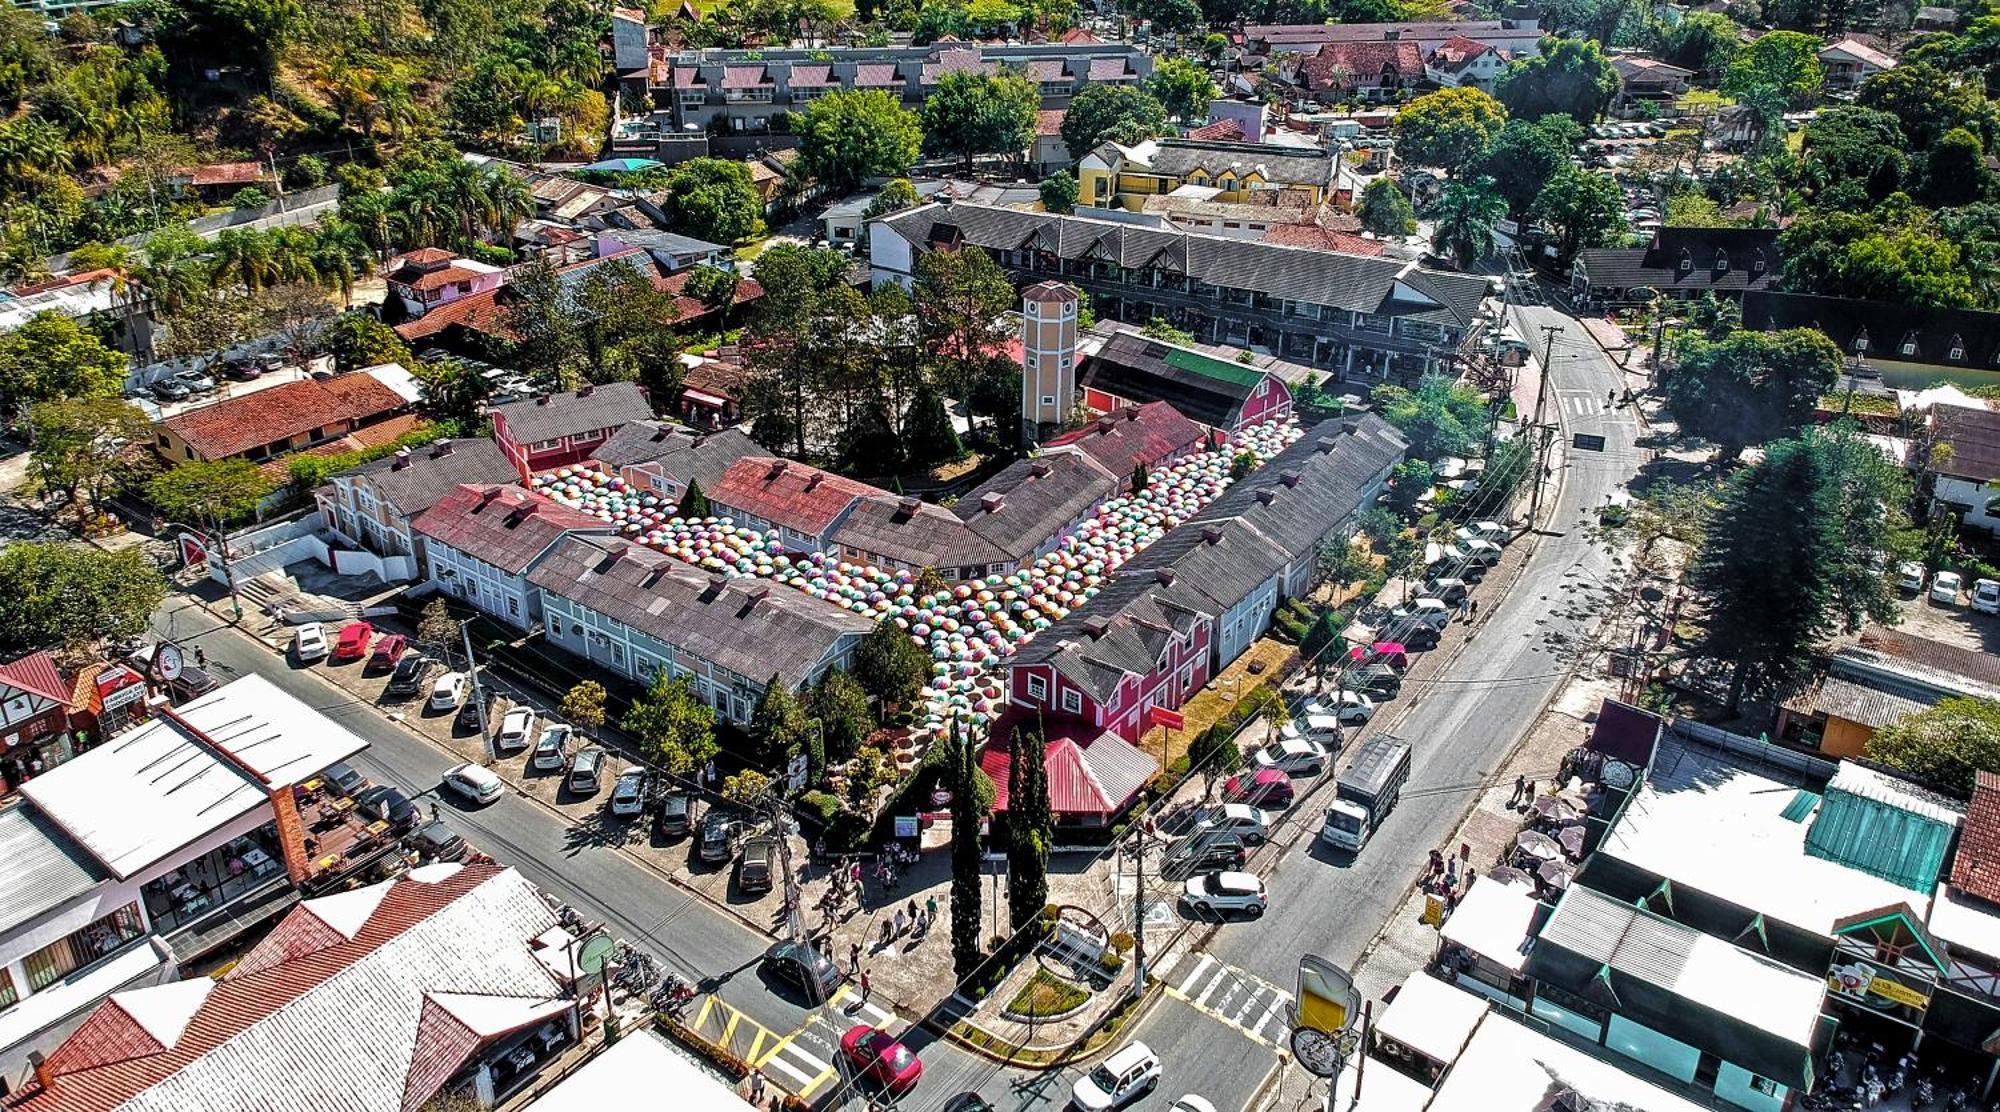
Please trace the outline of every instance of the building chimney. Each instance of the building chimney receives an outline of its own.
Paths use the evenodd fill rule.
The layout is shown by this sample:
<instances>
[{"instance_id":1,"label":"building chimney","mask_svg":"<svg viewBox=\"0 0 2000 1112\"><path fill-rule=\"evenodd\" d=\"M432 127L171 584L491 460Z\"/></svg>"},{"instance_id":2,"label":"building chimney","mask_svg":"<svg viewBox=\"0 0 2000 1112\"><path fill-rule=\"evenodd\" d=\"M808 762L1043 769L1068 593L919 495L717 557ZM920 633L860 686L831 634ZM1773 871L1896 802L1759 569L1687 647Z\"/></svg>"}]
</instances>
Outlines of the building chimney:
<instances>
[{"instance_id":1,"label":"building chimney","mask_svg":"<svg viewBox=\"0 0 2000 1112\"><path fill-rule=\"evenodd\" d=\"M771 588L768 582L760 581L745 592L746 600L743 611L748 612L770 596Z\"/></svg>"},{"instance_id":2,"label":"building chimney","mask_svg":"<svg viewBox=\"0 0 2000 1112\"><path fill-rule=\"evenodd\" d=\"M814 490L821 482L824 476L822 472L816 470L808 474L806 482L804 486L804 490L809 492Z\"/></svg>"},{"instance_id":3,"label":"building chimney","mask_svg":"<svg viewBox=\"0 0 2000 1112\"><path fill-rule=\"evenodd\" d=\"M1155 568L1155 579L1158 584L1164 586L1171 586L1175 578L1175 569L1168 567Z\"/></svg>"},{"instance_id":4,"label":"building chimney","mask_svg":"<svg viewBox=\"0 0 2000 1112\"><path fill-rule=\"evenodd\" d=\"M626 553L627 547L623 542L617 542L608 548L605 555L594 569L595 573L601 575L606 573L616 566Z\"/></svg>"},{"instance_id":5,"label":"building chimney","mask_svg":"<svg viewBox=\"0 0 2000 1112\"><path fill-rule=\"evenodd\" d=\"M1360 430L1360 422L1355 419L1344 419L1341 423L1341 431L1345 434L1358 434Z\"/></svg>"},{"instance_id":6,"label":"building chimney","mask_svg":"<svg viewBox=\"0 0 2000 1112\"><path fill-rule=\"evenodd\" d=\"M1115 430L1116 421L1114 417L1108 415L1101 418L1097 424L1097 431L1101 434L1108 434Z\"/></svg>"},{"instance_id":7,"label":"building chimney","mask_svg":"<svg viewBox=\"0 0 2000 1112\"><path fill-rule=\"evenodd\" d=\"M1320 454L1328 454L1332 453L1336 445L1335 439L1328 437L1321 437L1316 440L1315 447L1316 452Z\"/></svg>"},{"instance_id":8,"label":"building chimney","mask_svg":"<svg viewBox=\"0 0 2000 1112\"><path fill-rule=\"evenodd\" d=\"M1296 487L1300 480L1300 474L1294 470L1286 470L1280 474L1280 481L1285 487L1290 488Z\"/></svg>"},{"instance_id":9,"label":"building chimney","mask_svg":"<svg viewBox=\"0 0 2000 1112\"><path fill-rule=\"evenodd\" d=\"M1038 459L1030 462L1028 470L1031 477L1045 477L1052 473L1052 464L1045 460Z\"/></svg>"},{"instance_id":10,"label":"building chimney","mask_svg":"<svg viewBox=\"0 0 2000 1112\"><path fill-rule=\"evenodd\" d=\"M667 564L663 563L649 570L642 583L643 588L652 589L667 575L669 569Z\"/></svg>"},{"instance_id":11,"label":"building chimney","mask_svg":"<svg viewBox=\"0 0 2000 1112\"><path fill-rule=\"evenodd\" d=\"M55 1075L48 1065L44 1054L39 1051L31 1051L28 1056L28 1062L31 1067L35 1084L39 1091L48 1091L54 1088Z\"/></svg>"},{"instance_id":12,"label":"building chimney","mask_svg":"<svg viewBox=\"0 0 2000 1112\"><path fill-rule=\"evenodd\" d=\"M411 455L407 447L397 448L391 470L401 470L409 466L411 461Z\"/></svg>"},{"instance_id":13,"label":"building chimney","mask_svg":"<svg viewBox=\"0 0 2000 1112\"><path fill-rule=\"evenodd\" d=\"M1099 615L1094 615L1085 618L1081 623L1085 633L1093 639L1100 639L1108 632L1109 624L1109 618Z\"/></svg>"},{"instance_id":14,"label":"building chimney","mask_svg":"<svg viewBox=\"0 0 2000 1112\"><path fill-rule=\"evenodd\" d=\"M775 480L785 474L789 467L789 462L782 459L776 459L772 464L766 476L767 480Z\"/></svg>"},{"instance_id":15,"label":"building chimney","mask_svg":"<svg viewBox=\"0 0 2000 1112\"><path fill-rule=\"evenodd\" d=\"M718 597L725 591L729 577L721 573L711 573L709 577L709 595L711 599Z\"/></svg>"},{"instance_id":16,"label":"building chimney","mask_svg":"<svg viewBox=\"0 0 2000 1112\"><path fill-rule=\"evenodd\" d=\"M451 455L454 449L454 442L449 439L441 439L433 443L432 459L441 458Z\"/></svg>"},{"instance_id":17,"label":"building chimney","mask_svg":"<svg viewBox=\"0 0 2000 1112\"><path fill-rule=\"evenodd\" d=\"M1005 495L997 491L983 493L981 500L982 509L989 514L997 512L1005 505Z\"/></svg>"},{"instance_id":18,"label":"building chimney","mask_svg":"<svg viewBox=\"0 0 2000 1112\"><path fill-rule=\"evenodd\" d=\"M577 390L577 397L582 398L586 398L592 396L595 388L594 384L586 383Z\"/></svg>"},{"instance_id":19,"label":"building chimney","mask_svg":"<svg viewBox=\"0 0 2000 1112\"><path fill-rule=\"evenodd\" d=\"M1218 526L1204 526L1201 531L1201 536L1203 543L1210 545L1218 544L1222 538L1222 529Z\"/></svg>"},{"instance_id":20,"label":"building chimney","mask_svg":"<svg viewBox=\"0 0 2000 1112\"><path fill-rule=\"evenodd\" d=\"M1136 405L1129 405L1123 408L1122 412L1127 421L1135 421L1140 413L1140 407Z\"/></svg>"},{"instance_id":21,"label":"building chimney","mask_svg":"<svg viewBox=\"0 0 2000 1112\"><path fill-rule=\"evenodd\" d=\"M478 502L478 508L485 508L502 496L506 488L496 485L482 492Z\"/></svg>"},{"instance_id":22,"label":"building chimney","mask_svg":"<svg viewBox=\"0 0 2000 1112\"><path fill-rule=\"evenodd\" d=\"M1265 505L1271 505L1275 500L1277 492L1273 489L1268 487L1257 491L1255 496L1257 501Z\"/></svg>"},{"instance_id":23,"label":"building chimney","mask_svg":"<svg viewBox=\"0 0 2000 1112\"><path fill-rule=\"evenodd\" d=\"M916 513L921 501L915 497L906 496L898 499L898 512L908 515Z\"/></svg>"}]
</instances>

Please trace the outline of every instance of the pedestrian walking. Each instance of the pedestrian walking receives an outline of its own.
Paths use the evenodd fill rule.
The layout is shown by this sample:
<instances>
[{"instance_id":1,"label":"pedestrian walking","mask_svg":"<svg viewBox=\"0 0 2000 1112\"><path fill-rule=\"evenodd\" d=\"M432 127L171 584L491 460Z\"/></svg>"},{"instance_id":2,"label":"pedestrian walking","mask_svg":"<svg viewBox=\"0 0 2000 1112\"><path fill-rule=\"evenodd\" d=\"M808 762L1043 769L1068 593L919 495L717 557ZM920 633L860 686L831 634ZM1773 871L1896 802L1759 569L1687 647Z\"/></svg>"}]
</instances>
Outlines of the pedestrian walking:
<instances>
[{"instance_id":1,"label":"pedestrian walking","mask_svg":"<svg viewBox=\"0 0 2000 1112\"><path fill-rule=\"evenodd\" d=\"M858 973L860 969L860 963L862 951L862 944L859 940L851 943L849 957L850 973Z\"/></svg>"},{"instance_id":2,"label":"pedestrian walking","mask_svg":"<svg viewBox=\"0 0 2000 1112\"><path fill-rule=\"evenodd\" d=\"M760 1070L753 1068L746 1079L748 1083L749 1099L752 1104L761 1105L763 1101L766 1085L766 1080Z\"/></svg>"},{"instance_id":3,"label":"pedestrian walking","mask_svg":"<svg viewBox=\"0 0 2000 1112\"><path fill-rule=\"evenodd\" d=\"M1458 608L1460 619L1470 622L1471 602L1470 595L1461 597L1458 604Z\"/></svg>"},{"instance_id":4,"label":"pedestrian walking","mask_svg":"<svg viewBox=\"0 0 2000 1112\"><path fill-rule=\"evenodd\" d=\"M1469 611L1470 613L1470 620L1476 619L1479 604L1477 598L1471 598Z\"/></svg>"},{"instance_id":5,"label":"pedestrian walking","mask_svg":"<svg viewBox=\"0 0 2000 1112\"><path fill-rule=\"evenodd\" d=\"M903 936L908 926L909 922L903 909L898 908L895 913L893 919L894 928L893 937L898 938Z\"/></svg>"},{"instance_id":6,"label":"pedestrian walking","mask_svg":"<svg viewBox=\"0 0 2000 1112\"><path fill-rule=\"evenodd\" d=\"M1445 865L1442 853L1435 848L1429 851L1429 867L1430 875L1435 876L1441 874L1444 870Z\"/></svg>"},{"instance_id":7,"label":"pedestrian walking","mask_svg":"<svg viewBox=\"0 0 2000 1112\"><path fill-rule=\"evenodd\" d=\"M207 662L205 652L202 647L196 646L193 653L197 667L205 669Z\"/></svg>"},{"instance_id":8,"label":"pedestrian walking","mask_svg":"<svg viewBox=\"0 0 2000 1112\"><path fill-rule=\"evenodd\" d=\"M937 916L938 904L937 897L933 894L928 896L925 902L926 922L934 922Z\"/></svg>"},{"instance_id":9,"label":"pedestrian walking","mask_svg":"<svg viewBox=\"0 0 2000 1112\"><path fill-rule=\"evenodd\" d=\"M861 996L861 1002L865 1004L868 1000L871 992L871 979L869 971L864 969L860 972L859 981Z\"/></svg>"},{"instance_id":10,"label":"pedestrian walking","mask_svg":"<svg viewBox=\"0 0 2000 1112\"><path fill-rule=\"evenodd\" d=\"M1513 810L1520 805L1526 786L1525 775L1517 775L1507 809Z\"/></svg>"},{"instance_id":11,"label":"pedestrian walking","mask_svg":"<svg viewBox=\"0 0 2000 1112\"><path fill-rule=\"evenodd\" d=\"M918 919L918 914L919 908L915 899L911 898L908 902L907 907L907 911L910 921L914 924Z\"/></svg>"}]
</instances>

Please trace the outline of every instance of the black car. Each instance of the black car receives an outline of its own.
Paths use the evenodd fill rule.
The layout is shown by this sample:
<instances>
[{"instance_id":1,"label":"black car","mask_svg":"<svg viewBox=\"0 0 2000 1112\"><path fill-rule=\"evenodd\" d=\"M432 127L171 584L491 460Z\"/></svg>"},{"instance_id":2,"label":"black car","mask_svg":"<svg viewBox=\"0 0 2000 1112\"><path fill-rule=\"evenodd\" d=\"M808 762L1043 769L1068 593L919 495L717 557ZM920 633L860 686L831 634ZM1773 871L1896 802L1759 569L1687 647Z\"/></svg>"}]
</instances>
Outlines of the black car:
<instances>
[{"instance_id":1,"label":"black car","mask_svg":"<svg viewBox=\"0 0 2000 1112\"><path fill-rule=\"evenodd\" d=\"M745 893L769 892L773 886L779 851L779 840L773 836L762 836L750 839L743 844L738 864L738 887Z\"/></svg>"},{"instance_id":2,"label":"black car","mask_svg":"<svg viewBox=\"0 0 2000 1112\"><path fill-rule=\"evenodd\" d=\"M455 721L455 728L459 730L478 730L483 722L492 723L495 710L494 703L494 696L484 688L479 688L476 695L470 689L458 711ZM483 705L485 714L482 719L481 710Z\"/></svg>"},{"instance_id":3,"label":"black car","mask_svg":"<svg viewBox=\"0 0 2000 1112\"><path fill-rule=\"evenodd\" d=\"M1248 845L1240 835L1217 832L1203 832L1179 840L1169 846L1162 857L1160 871L1164 880L1182 880L1204 873L1242 869L1248 855Z\"/></svg>"},{"instance_id":4,"label":"black car","mask_svg":"<svg viewBox=\"0 0 2000 1112\"><path fill-rule=\"evenodd\" d=\"M762 960L763 969L774 978L797 988L810 1002L817 1003L830 999L839 989L843 978L837 966L822 953L808 945L792 941L780 941L768 948Z\"/></svg>"},{"instance_id":5,"label":"black car","mask_svg":"<svg viewBox=\"0 0 2000 1112\"><path fill-rule=\"evenodd\" d=\"M345 762L338 762L324 769L320 777L331 791L343 797L351 797L369 785L367 779L350 765Z\"/></svg>"},{"instance_id":6,"label":"black car","mask_svg":"<svg viewBox=\"0 0 2000 1112\"><path fill-rule=\"evenodd\" d=\"M977 1092L967 1091L955 1095L944 1104L942 1112L993 1112L992 1106Z\"/></svg>"},{"instance_id":7,"label":"black car","mask_svg":"<svg viewBox=\"0 0 2000 1112\"><path fill-rule=\"evenodd\" d=\"M162 401L177 401L187 399L191 394L189 388L184 384L173 378L165 378L151 385L150 390L155 398Z\"/></svg>"},{"instance_id":8,"label":"black car","mask_svg":"<svg viewBox=\"0 0 2000 1112\"><path fill-rule=\"evenodd\" d=\"M392 831L399 835L407 834L416 827L419 817L419 808L403 792L386 785L375 785L366 789L354 797L357 810L371 819L389 821Z\"/></svg>"},{"instance_id":9,"label":"black car","mask_svg":"<svg viewBox=\"0 0 2000 1112\"><path fill-rule=\"evenodd\" d=\"M661 798L655 810L653 826L654 834L662 839L683 837L689 832L692 809L692 800L685 793L670 793Z\"/></svg>"},{"instance_id":10,"label":"black car","mask_svg":"<svg viewBox=\"0 0 2000 1112\"><path fill-rule=\"evenodd\" d=\"M257 363L247 359L236 359L227 363L224 368L224 373L227 377L239 381L251 381L261 377L263 370Z\"/></svg>"},{"instance_id":11,"label":"black car","mask_svg":"<svg viewBox=\"0 0 2000 1112\"><path fill-rule=\"evenodd\" d=\"M409 653L398 662L386 688L386 693L391 696L403 697L414 696L422 690L427 675L433 663L429 658L415 653Z\"/></svg>"},{"instance_id":12,"label":"black car","mask_svg":"<svg viewBox=\"0 0 2000 1112\"><path fill-rule=\"evenodd\" d=\"M443 821L432 821L421 828L412 836L412 844L425 862L438 861L454 862L463 860L471 849L462 836L453 831Z\"/></svg>"}]
</instances>

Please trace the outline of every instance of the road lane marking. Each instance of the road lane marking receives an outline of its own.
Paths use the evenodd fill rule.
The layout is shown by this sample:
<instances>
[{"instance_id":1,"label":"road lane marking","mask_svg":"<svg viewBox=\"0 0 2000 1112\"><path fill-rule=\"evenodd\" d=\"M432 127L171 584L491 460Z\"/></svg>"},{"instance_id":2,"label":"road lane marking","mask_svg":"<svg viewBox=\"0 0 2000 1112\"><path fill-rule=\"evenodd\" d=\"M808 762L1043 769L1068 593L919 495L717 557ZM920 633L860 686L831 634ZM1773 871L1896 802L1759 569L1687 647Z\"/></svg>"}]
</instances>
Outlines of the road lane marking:
<instances>
[{"instance_id":1,"label":"road lane marking","mask_svg":"<svg viewBox=\"0 0 2000 1112\"><path fill-rule=\"evenodd\" d=\"M1219 963L1208 953L1201 953L1196 965L1180 983L1177 987L1185 991L1192 985L1197 982L1210 967Z\"/></svg>"},{"instance_id":2,"label":"road lane marking","mask_svg":"<svg viewBox=\"0 0 2000 1112\"><path fill-rule=\"evenodd\" d=\"M809 1099L823 1085L836 1078L837 1072L829 1065L818 1075L809 1081L796 1095L803 1099Z\"/></svg>"}]
</instances>

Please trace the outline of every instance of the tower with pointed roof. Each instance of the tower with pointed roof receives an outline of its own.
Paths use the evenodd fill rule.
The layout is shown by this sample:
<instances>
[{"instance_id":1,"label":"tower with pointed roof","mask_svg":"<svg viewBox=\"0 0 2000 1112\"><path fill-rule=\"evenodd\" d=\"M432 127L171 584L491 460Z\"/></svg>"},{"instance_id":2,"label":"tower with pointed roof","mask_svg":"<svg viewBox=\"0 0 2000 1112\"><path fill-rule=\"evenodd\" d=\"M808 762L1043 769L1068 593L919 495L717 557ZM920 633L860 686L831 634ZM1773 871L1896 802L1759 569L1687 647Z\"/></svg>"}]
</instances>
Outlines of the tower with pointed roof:
<instances>
[{"instance_id":1,"label":"tower with pointed roof","mask_svg":"<svg viewBox=\"0 0 2000 1112\"><path fill-rule=\"evenodd\" d=\"M1064 428L1074 405L1080 297L1072 287L1058 282L1040 282L1023 291L1022 359L1023 363L1022 422L1024 442L1037 443Z\"/></svg>"}]
</instances>

